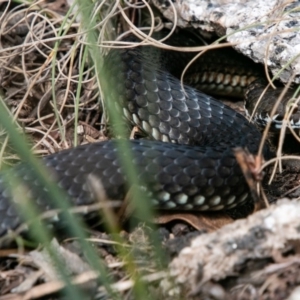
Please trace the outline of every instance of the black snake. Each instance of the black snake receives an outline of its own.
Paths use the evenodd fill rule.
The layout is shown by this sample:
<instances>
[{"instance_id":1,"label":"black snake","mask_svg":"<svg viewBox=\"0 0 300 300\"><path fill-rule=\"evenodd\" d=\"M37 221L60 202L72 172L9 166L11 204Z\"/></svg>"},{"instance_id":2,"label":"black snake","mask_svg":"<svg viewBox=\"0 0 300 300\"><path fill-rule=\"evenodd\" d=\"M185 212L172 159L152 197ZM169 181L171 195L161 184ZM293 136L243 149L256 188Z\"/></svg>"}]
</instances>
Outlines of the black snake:
<instances>
[{"instance_id":1,"label":"black snake","mask_svg":"<svg viewBox=\"0 0 300 300\"><path fill-rule=\"evenodd\" d=\"M262 136L255 126L238 113L213 98L186 85L183 89L178 79L166 71L166 67L178 70L183 63L179 61L181 53L173 53L172 62L167 54L161 55L161 51L150 47L138 47L127 49L111 50L105 61L103 71L106 78L103 89L107 104L115 111L123 115L133 125L137 126L156 142L142 139L126 141L131 153L124 151L120 142L113 140L79 146L41 159L56 179L59 187L64 189L74 205L86 205L96 202L86 182L89 173L101 180L109 199L123 199L128 191L128 179L127 172L120 161L127 159L136 170L139 180L143 183L142 190L152 202L155 208L171 210L184 210L207 211L227 210L252 200L249 189L233 154L233 148L238 147L246 148L252 153L256 153ZM42 212L54 207L48 200L48 193L34 176L30 166L23 162L9 171L11 183L15 177L28 189L28 196L32 198ZM2 174L0 178L0 237L5 235L9 230L15 230L22 222L20 215L13 203L23 199L13 199L12 193Z\"/></svg>"}]
</instances>

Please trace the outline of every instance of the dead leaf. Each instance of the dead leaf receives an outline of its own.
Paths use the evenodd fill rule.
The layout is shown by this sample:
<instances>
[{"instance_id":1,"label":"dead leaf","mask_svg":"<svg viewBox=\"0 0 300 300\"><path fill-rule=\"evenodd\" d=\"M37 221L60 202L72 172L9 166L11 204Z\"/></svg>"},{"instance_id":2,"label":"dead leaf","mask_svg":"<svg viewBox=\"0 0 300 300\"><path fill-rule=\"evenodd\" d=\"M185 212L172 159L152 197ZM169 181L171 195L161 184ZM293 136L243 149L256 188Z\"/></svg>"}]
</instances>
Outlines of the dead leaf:
<instances>
[{"instance_id":1,"label":"dead leaf","mask_svg":"<svg viewBox=\"0 0 300 300\"><path fill-rule=\"evenodd\" d=\"M155 222L159 224L165 224L175 220L181 220L186 222L199 231L204 230L211 232L215 230L220 228L225 225L233 222L233 219L228 216L224 213L193 213L195 214L187 213L162 212L156 219L155 217Z\"/></svg>"},{"instance_id":2,"label":"dead leaf","mask_svg":"<svg viewBox=\"0 0 300 300\"><path fill-rule=\"evenodd\" d=\"M239 147L234 149L234 153L237 160L239 164L250 190L252 197L254 201L255 205L254 212L264 208L268 206L268 201L265 201L265 197L262 191L261 185L261 181L263 177L262 173L258 171L261 169L262 161L262 157L252 155L249 151Z\"/></svg>"}]
</instances>

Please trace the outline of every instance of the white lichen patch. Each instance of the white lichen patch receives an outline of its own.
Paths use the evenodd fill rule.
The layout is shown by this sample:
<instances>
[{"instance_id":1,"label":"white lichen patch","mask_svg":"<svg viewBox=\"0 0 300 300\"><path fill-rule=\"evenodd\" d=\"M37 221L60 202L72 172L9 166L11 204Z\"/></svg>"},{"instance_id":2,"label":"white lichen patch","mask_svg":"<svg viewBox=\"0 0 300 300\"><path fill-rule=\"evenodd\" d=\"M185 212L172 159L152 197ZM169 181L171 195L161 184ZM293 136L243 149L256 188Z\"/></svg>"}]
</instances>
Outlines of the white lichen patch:
<instances>
[{"instance_id":1,"label":"white lichen patch","mask_svg":"<svg viewBox=\"0 0 300 300\"><path fill-rule=\"evenodd\" d=\"M299 25L300 27L300 1L282 1L278 0L262 1L258 0L248 1L237 1L217 0L205 1L189 0L172 2L173 6L166 0L153 0L154 4L158 7L165 17L174 22L174 7L177 15L177 25L181 27L193 27L208 33L214 32L221 36L227 35L227 41L232 42L237 50L253 59L255 62L266 63L273 75L281 71L279 77L283 82L287 82L290 78L292 74L296 75L293 81L300 83L300 42Z\"/></svg>"},{"instance_id":2,"label":"white lichen patch","mask_svg":"<svg viewBox=\"0 0 300 300\"><path fill-rule=\"evenodd\" d=\"M179 255L170 263L170 273L174 278L175 282L180 283L190 290L192 290L200 284L213 280L218 281L234 274L236 269L246 261L259 260L272 257L276 253L285 253L288 249L290 250L300 241L300 205L298 201L281 200L277 204L256 213L243 220L238 220L231 224L226 225L214 232L198 236L192 242L190 246L183 249ZM199 279L199 268L201 268L202 277Z\"/></svg>"}]
</instances>

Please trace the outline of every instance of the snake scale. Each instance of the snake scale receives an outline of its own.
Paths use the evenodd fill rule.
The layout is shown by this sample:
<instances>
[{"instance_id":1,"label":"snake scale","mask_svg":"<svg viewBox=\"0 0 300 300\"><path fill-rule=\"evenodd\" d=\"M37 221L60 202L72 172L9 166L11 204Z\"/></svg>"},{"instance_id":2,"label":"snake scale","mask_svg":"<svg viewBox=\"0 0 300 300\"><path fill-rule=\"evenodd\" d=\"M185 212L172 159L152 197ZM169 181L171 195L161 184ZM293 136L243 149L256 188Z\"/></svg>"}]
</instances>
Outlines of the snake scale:
<instances>
[{"instance_id":1,"label":"snake scale","mask_svg":"<svg viewBox=\"0 0 300 300\"><path fill-rule=\"evenodd\" d=\"M42 161L56 180L58 186L65 190L73 205L86 205L96 202L86 181L90 173L101 180L109 199L123 199L128 191L128 177L125 168L121 164L122 159L128 159L143 183L143 191L152 202L155 208L171 210L215 211L231 209L252 200L249 189L233 153L233 148L238 147L247 148L253 155L257 152L261 136L260 132L244 117L215 99L187 85L182 87L179 80L165 69L181 63L179 59L181 54L175 52L175 63L169 59L169 54L162 56L160 50L150 47L137 47L133 48L111 50L105 60L103 71L105 75L104 94L110 108L123 115L130 124L135 125L152 139L131 140L126 143L131 153L124 151L115 140L101 142L80 146L42 158ZM8 231L16 229L22 222L21 216L13 203L23 200L13 198L10 185L5 182L3 172L0 177L0 237L5 235ZM47 192L34 176L30 166L25 163L21 163L9 171L10 176L19 180L28 190L28 194L42 212L54 207L47 198Z\"/></svg>"}]
</instances>

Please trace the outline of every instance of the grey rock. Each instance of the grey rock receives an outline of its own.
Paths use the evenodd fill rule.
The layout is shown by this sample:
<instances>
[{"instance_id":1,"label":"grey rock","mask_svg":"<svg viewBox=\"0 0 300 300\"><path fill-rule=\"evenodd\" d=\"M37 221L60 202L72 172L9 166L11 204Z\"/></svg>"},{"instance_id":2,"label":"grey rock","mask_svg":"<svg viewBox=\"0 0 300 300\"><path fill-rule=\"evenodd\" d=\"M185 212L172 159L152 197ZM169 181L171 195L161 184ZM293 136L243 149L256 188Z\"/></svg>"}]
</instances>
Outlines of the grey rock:
<instances>
[{"instance_id":1,"label":"grey rock","mask_svg":"<svg viewBox=\"0 0 300 300\"><path fill-rule=\"evenodd\" d=\"M255 0L251 1L241 0L237 1L219 0L202 1L198 0L187 0L183 1L179 0L172 1L164 0L152 0L154 4L158 7L165 17L172 21L174 20L174 11L176 11L177 17L177 25L180 27L193 27L205 32L210 33L214 32L221 36L227 35L227 41L233 43L235 48L252 59L256 62L266 63L273 76L278 76L282 82L288 82L294 74L293 82L300 83L300 36L299 32L300 18L300 1L289 1L275 0L265 1Z\"/></svg>"}]
</instances>

